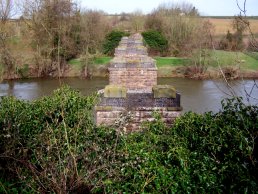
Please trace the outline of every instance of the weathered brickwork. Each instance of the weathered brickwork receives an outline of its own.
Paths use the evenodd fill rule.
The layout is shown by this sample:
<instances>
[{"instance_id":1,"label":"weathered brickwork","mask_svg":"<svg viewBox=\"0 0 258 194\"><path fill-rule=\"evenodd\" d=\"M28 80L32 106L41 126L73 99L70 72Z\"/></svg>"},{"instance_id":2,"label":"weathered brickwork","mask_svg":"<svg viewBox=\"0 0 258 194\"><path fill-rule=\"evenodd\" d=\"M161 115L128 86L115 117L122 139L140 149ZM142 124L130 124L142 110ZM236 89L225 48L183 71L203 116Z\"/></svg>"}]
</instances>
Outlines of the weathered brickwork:
<instances>
[{"instance_id":1,"label":"weathered brickwork","mask_svg":"<svg viewBox=\"0 0 258 194\"><path fill-rule=\"evenodd\" d=\"M153 112L154 111L158 112L161 115L162 119L166 124L171 125L177 117L179 117L181 113L180 110L175 111L171 111L166 108L162 107L149 108L142 108L144 107L130 111L130 115L131 115L129 124L127 124L127 129L128 131L135 130L140 130L142 126L141 125L143 122L148 121L154 121ZM128 112L125 108L123 109L117 110L115 106L112 111L102 110L96 112L96 123L99 125L108 125L115 126L116 122L122 117L125 116Z\"/></svg>"},{"instance_id":2,"label":"weathered brickwork","mask_svg":"<svg viewBox=\"0 0 258 194\"><path fill-rule=\"evenodd\" d=\"M131 37L124 37L115 51L115 58L111 62L109 70L109 81L110 85L121 85L126 87L130 90L140 90L151 91L153 85L157 85L157 69L155 60L148 56L146 47L143 46L142 38L140 34L136 34Z\"/></svg>"},{"instance_id":3,"label":"weathered brickwork","mask_svg":"<svg viewBox=\"0 0 258 194\"><path fill-rule=\"evenodd\" d=\"M148 68L150 69L142 68L110 68L109 81L110 85L119 85L124 86L130 90L139 90L152 91L152 86L157 84L157 70L154 68Z\"/></svg>"},{"instance_id":4,"label":"weathered brickwork","mask_svg":"<svg viewBox=\"0 0 258 194\"><path fill-rule=\"evenodd\" d=\"M176 93L175 89L171 86L157 86L157 69L155 60L148 56L146 47L143 46L142 36L139 33L132 36L122 38L119 45L115 51L115 56L110 65L109 70L109 85L99 92L101 100L95 108L95 119L97 125L110 125L115 127L124 118L130 119L126 125L125 124L127 130L136 130L141 129L141 124L145 121L153 121L154 119L153 112L158 112L161 116L163 121L169 125L171 125L180 114L182 109L180 105L180 94Z\"/></svg>"}]
</instances>

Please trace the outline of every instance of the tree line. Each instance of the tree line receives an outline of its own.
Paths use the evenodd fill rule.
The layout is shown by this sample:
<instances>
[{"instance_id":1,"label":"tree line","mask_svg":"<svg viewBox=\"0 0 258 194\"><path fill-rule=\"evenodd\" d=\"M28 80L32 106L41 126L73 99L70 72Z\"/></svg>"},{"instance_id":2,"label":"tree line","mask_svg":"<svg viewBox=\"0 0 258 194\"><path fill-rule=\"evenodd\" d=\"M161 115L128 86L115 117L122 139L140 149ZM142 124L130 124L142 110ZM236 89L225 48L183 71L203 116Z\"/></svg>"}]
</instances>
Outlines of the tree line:
<instances>
[{"instance_id":1,"label":"tree line","mask_svg":"<svg viewBox=\"0 0 258 194\"><path fill-rule=\"evenodd\" d=\"M119 15L109 16L102 11L96 10L83 10L77 2L73 0L24 0L17 3L13 0L4 0L0 2L0 47L1 51L0 58L0 73L6 77L13 77L18 72L24 70L24 68L32 65L38 77L53 74L57 76L62 76L67 67L67 61L74 58L80 57L86 69L93 58L104 53L112 55L112 50L105 51L108 40L114 31L125 33L143 32L150 54L155 55L193 57L193 62L201 73L204 69L203 64L205 64L209 55L207 49L212 48L214 44L213 36L214 28L210 22L200 17L200 13L192 4L186 3L177 4L175 3L164 3L160 5L149 14L145 15L139 10L129 14L123 13ZM243 32L248 24L236 19L234 21L235 31L232 35L231 31L216 46L223 49L231 49L235 50L242 49L243 39L242 41ZM13 48L13 43L16 38L23 40L18 44L24 44L29 48L30 54L29 60L24 57L19 56L17 57ZM18 11L21 15L16 21L19 25L20 35L14 33L14 25L10 20Z\"/></svg>"}]
</instances>

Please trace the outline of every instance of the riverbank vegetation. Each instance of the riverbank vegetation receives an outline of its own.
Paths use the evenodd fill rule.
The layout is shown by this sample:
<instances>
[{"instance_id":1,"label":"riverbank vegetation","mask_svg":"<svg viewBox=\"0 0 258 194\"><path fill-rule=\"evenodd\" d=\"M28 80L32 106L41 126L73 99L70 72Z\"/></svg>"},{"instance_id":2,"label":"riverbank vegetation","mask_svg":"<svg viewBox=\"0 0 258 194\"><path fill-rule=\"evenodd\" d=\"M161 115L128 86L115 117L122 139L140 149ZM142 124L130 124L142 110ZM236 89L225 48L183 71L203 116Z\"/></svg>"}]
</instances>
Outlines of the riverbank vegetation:
<instances>
[{"instance_id":1,"label":"riverbank vegetation","mask_svg":"<svg viewBox=\"0 0 258 194\"><path fill-rule=\"evenodd\" d=\"M241 77L256 78L255 72L258 72L257 57L258 53L254 52L239 52L216 50L207 50L208 56L209 55L205 62L205 73L203 73L202 78L219 78L221 75L220 68L226 71L232 70L232 75L228 78L237 78ZM156 59L156 63L158 70L158 77L185 77L188 73L192 73L194 76L194 72L191 68L195 62L196 58L176 57L163 57L157 56L152 58ZM91 69L94 76L99 76L103 77L108 76L108 66L113 57L105 56L98 56L93 59ZM75 71L79 71L83 68L81 60L79 59L73 59L68 62L71 69L78 69Z\"/></svg>"},{"instance_id":2,"label":"riverbank vegetation","mask_svg":"<svg viewBox=\"0 0 258 194\"><path fill-rule=\"evenodd\" d=\"M214 64L211 52L216 53L217 64L225 65L225 58L233 58L231 52L235 52L235 57L230 65L235 65L234 69L237 69L239 65L238 61L247 62L240 69L257 75L256 65L257 61L246 59L245 53L249 56L257 55L257 29L258 19L238 16L229 18L212 18L202 17L198 11L193 5L186 3L179 4L171 3L164 3L160 5L149 14L145 15L139 11L132 13L122 13L118 15L109 15L101 11L91 10L84 10L74 1L61 0L53 1L41 0L37 1L27 0L17 6L13 1L7 0L1 2L0 35L0 71L1 79L10 79L32 77L57 77L76 76L91 77L93 72L97 72L97 65L107 63L109 57L113 56L114 49L122 36L137 32L142 33L150 55L157 58L158 67L165 67L163 62L161 66L160 60L169 60L173 57L177 57L181 60L187 58L191 62L187 64L188 77L212 77L213 73L207 72ZM182 68L169 70L168 76L176 76L175 72L182 72ZM73 66L68 63L76 59L80 59L82 64ZM12 19L19 9L21 15L19 19ZM101 67L98 75L105 74L105 67ZM168 66L176 63L168 62ZM166 59L160 59L160 57L169 57ZM222 70L217 68L218 73ZM230 51L222 54L223 51Z\"/></svg>"},{"instance_id":3,"label":"riverbank vegetation","mask_svg":"<svg viewBox=\"0 0 258 194\"><path fill-rule=\"evenodd\" d=\"M116 131L117 126L105 127L95 127L93 117L93 108L98 99L96 95L86 97L68 87L64 87L55 91L53 95L31 102L22 101L11 97L3 97L0 102L0 123L1 127L0 140L0 193L7 193L255 193L258 188L257 144L258 116L258 107L244 105L240 99L236 98L223 101L221 110L217 113L208 112L201 115L191 112L185 114L176 120L173 127L166 127L157 114L155 121L142 124L143 131L126 134L121 131Z\"/></svg>"}]
</instances>

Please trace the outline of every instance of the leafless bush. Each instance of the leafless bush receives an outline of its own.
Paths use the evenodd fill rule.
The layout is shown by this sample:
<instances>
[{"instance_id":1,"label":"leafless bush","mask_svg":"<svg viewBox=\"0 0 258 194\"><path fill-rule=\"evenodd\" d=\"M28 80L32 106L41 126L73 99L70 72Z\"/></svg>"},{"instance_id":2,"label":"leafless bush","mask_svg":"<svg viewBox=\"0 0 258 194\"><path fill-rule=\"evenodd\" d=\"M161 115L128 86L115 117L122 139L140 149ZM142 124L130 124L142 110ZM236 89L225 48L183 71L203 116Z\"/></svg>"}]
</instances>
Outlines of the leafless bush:
<instances>
[{"instance_id":1,"label":"leafless bush","mask_svg":"<svg viewBox=\"0 0 258 194\"><path fill-rule=\"evenodd\" d=\"M204 29L209 31L212 27L211 24L207 25L206 26L207 22L203 22L203 21L199 16L198 10L192 5L187 3L176 4L170 3L162 4L149 15L146 19L145 27L148 29L153 29L158 31L164 34L164 35L168 41L169 49L171 55L178 56L185 56L190 55L193 50L200 47L200 42L204 43L203 40L208 40L209 43L210 33L203 33ZM202 48L207 48L207 42L206 45L202 44ZM200 34L202 35L200 38Z\"/></svg>"}]
</instances>

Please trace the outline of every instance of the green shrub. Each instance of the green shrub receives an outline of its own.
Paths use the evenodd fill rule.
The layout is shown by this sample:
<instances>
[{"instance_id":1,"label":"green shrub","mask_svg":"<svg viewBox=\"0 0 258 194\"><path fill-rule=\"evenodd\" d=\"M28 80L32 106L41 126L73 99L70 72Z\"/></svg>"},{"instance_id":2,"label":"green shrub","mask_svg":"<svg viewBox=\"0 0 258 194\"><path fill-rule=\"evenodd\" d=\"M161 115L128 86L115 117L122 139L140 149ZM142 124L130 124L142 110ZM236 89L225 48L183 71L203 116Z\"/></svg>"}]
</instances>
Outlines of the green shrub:
<instances>
[{"instance_id":1,"label":"green shrub","mask_svg":"<svg viewBox=\"0 0 258 194\"><path fill-rule=\"evenodd\" d=\"M257 148L258 114L258 106L245 106L240 99L230 99L223 102L222 111L215 114L209 112L202 115L190 112L175 121L175 125L168 129L162 122L160 117L156 117L156 121L146 124L144 132L130 134L125 138L124 145L120 151L122 154L123 164L121 168L121 174L116 174L116 181L109 185L106 189L109 193L121 192L130 193L136 192L137 193L254 193L258 190L257 163L257 156L256 152Z\"/></svg>"},{"instance_id":2,"label":"green shrub","mask_svg":"<svg viewBox=\"0 0 258 194\"><path fill-rule=\"evenodd\" d=\"M115 50L115 49L119 44L120 40L121 42L122 37L126 36L130 36L128 35L130 34L122 31L114 31L116 30L112 31L108 34L106 35L104 44L103 45L103 53L108 55L111 56L114 54Z\"/></svg>"},{"instance_id":3,"label":"green shrub","mask_svg":"<svg viewBox=\"0 0 258 194\"><path fill-rule=\"evenodd\" d=\"M29 75L29 65L28 64L24 64L23 66L16 69L17 73L23 78L27 78Z\"/></svg>"},{"instance_id":4,"label":"green shrub","mask_svg":"<svg viewBox=\"0 0 258 194\"><path fill-rule=\"evenodd\" d=\"M189 151L189 157L188 170L192 177L192 182L199 191L206 192L240 193L254 193L257 188L257 155L255 154L257 147L257 142L254 141L257 139L258 123L258 106L247 106L243 104L241 100L237 98L238 99L230 99L222 101L222 111L216 114L210 112L203 115L199 115L194 113L187 113L181 118L177 120L173 129L178 138L183 139L184 142L187 142L187 148Z\"/></svg>"},{"instance_id":5,"label":"green shrub","mask_svg":"<svg viewBox=\"0 0 258 194\"><path fill-rule=\"evenodd\" d=\"M258 106L245 106L239 98L222 101L222 111L215 113L209 112L202 115L190 112L177 119L173 127L168 127L163 123L159 114L154 113L155 118L154 122L147 122L143 124L144 131L132 133L126 135L111 128L97 127L93 124L92 111L97 99L96 95L85 97L67 87L64 87L55 91L53 95L33 102L20 101L12 97L5 97L0 100L0 192L7 193L255 193L258 189L257 147L258 123Z\"/></svg>"},{"instance_id":6,"label":"green shrub","mask_svg":"<svg viewBox=\"0 0 258 194\"><path fill-rule=\"evenodd\" d=\"M96 129L93 120L93 107L97 99L96 96L83 97L78 92L74 91L67 87L64 87L55 91L52 97L45 97L39 100L32 102L27 102L18 100L12 97L5 97L1 99L0 106L0 123L1 127L0 140L0 175L2 175L3 188L10 188L9 190L13 190L17 188L11 188L9 183L15 187L21 183L33 193L44 193L48 192L53 193L67 193L79 190L86 192L94 187L98 187L102 178L105 179L105 171L111 172L113 168L109 161L114 152L113 150L117 142L117 135L115 131L111 129L100 128ZM18 192L21 189L17 187Z\"/></svg>"},{"instance_id":7,"label":"green shrub","mask_svg":"<svg viewBox=\"0 0 258 194\"><path fill-rule=\"evenodd\" d=\"M159 32L154 30L150 30L143 32L142 35L146 44L147 44L150 49L151 52L153 52L157 51L161 53L161 54L165 54L167 52L168 46L168 42L164 36Z\"/></svg>"}]
</instances>

